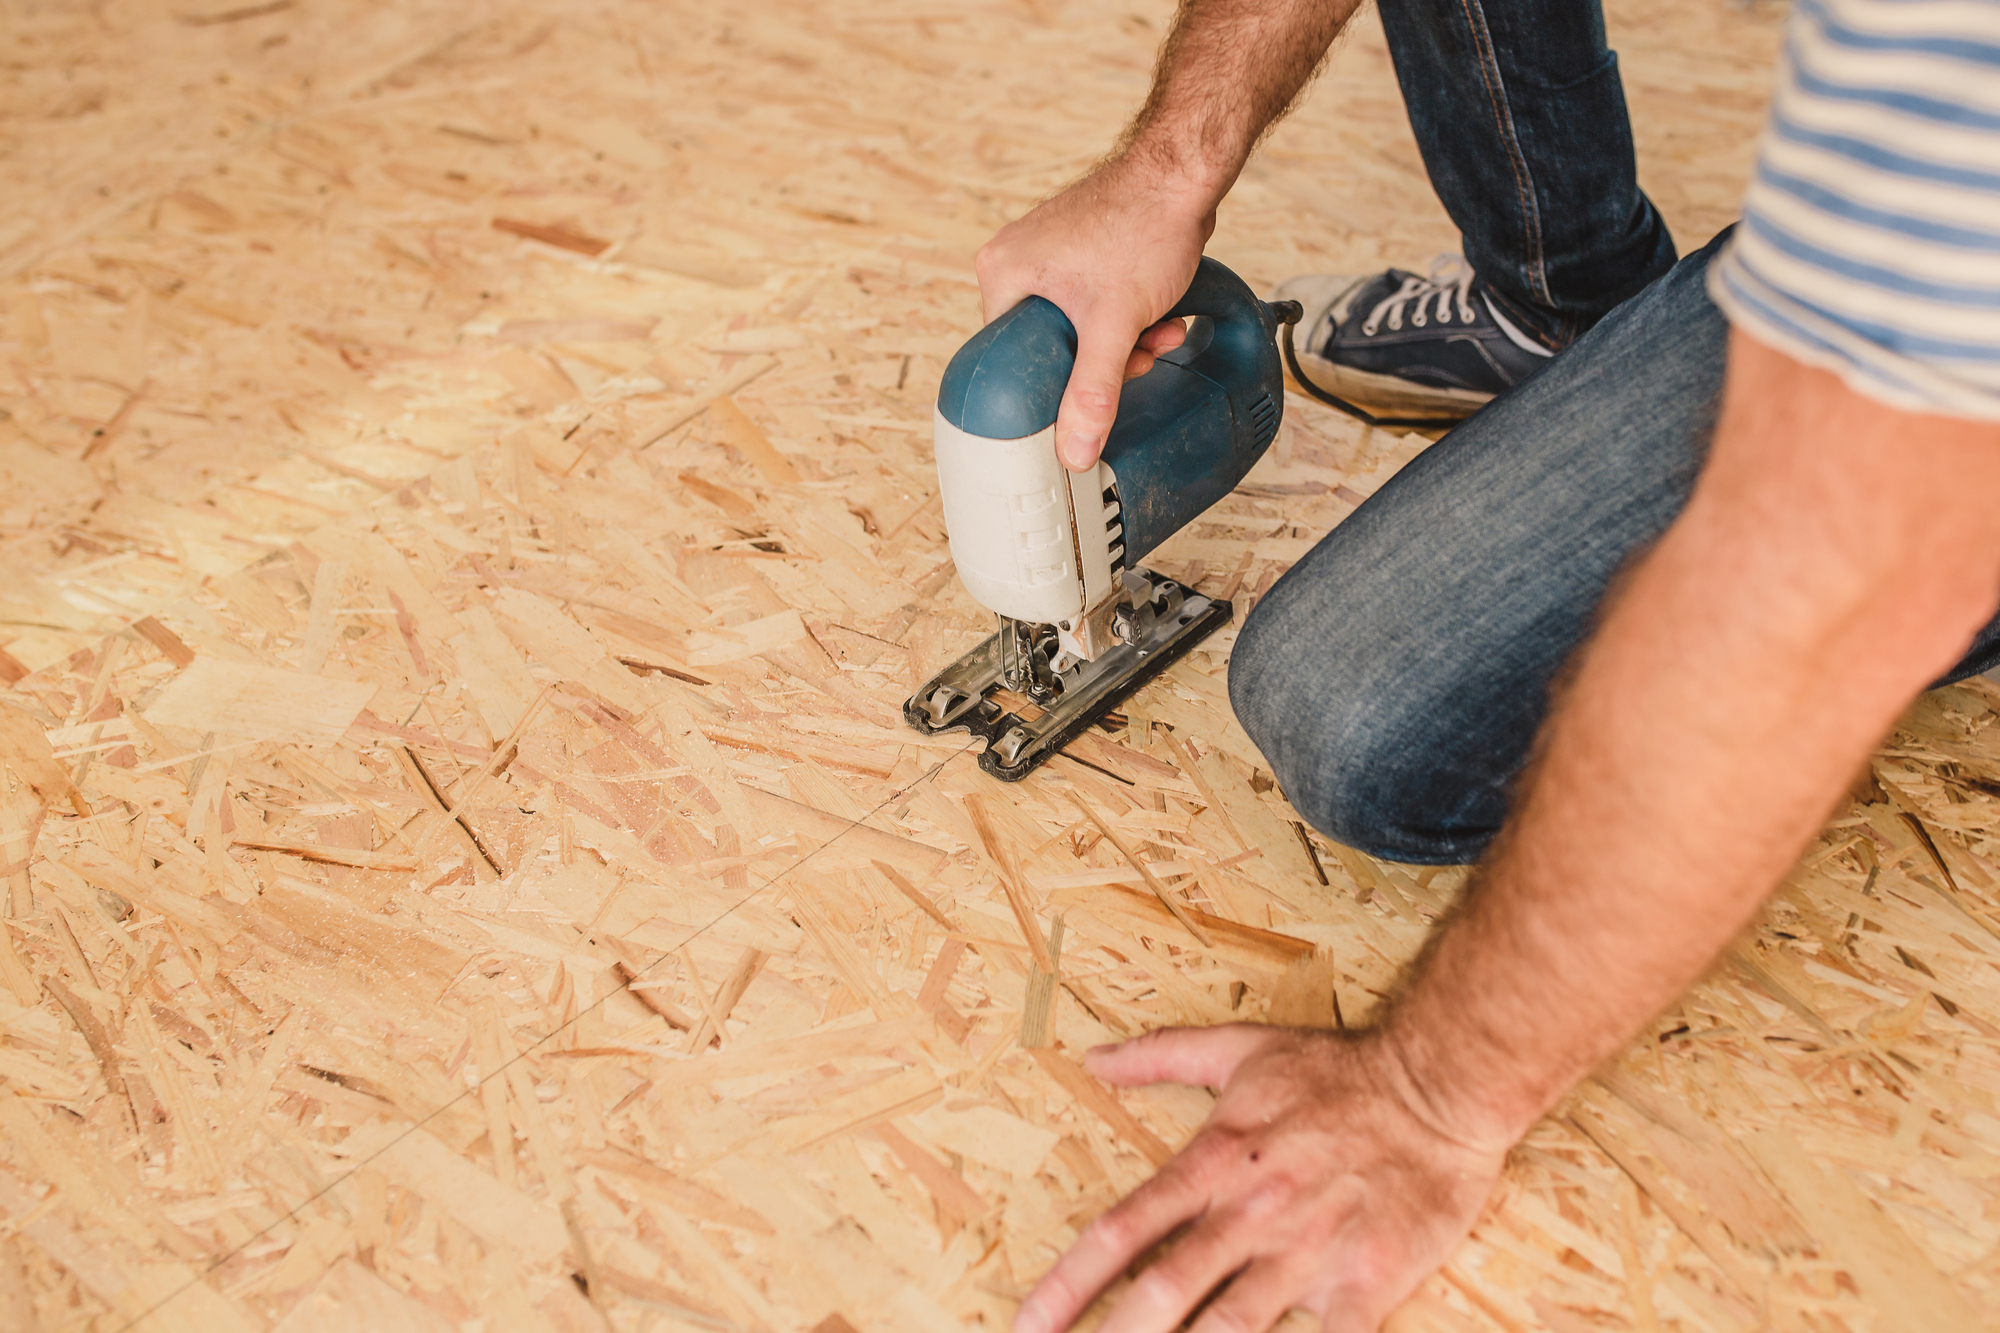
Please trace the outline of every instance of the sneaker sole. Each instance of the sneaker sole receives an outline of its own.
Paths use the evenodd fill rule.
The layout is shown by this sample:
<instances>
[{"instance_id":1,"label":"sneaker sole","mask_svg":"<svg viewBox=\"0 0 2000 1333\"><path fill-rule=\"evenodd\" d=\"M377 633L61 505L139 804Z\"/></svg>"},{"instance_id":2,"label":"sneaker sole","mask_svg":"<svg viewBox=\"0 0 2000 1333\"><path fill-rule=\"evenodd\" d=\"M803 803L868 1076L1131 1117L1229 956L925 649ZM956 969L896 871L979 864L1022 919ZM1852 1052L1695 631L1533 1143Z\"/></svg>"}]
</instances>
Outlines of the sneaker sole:
<instances>
[{"instance_id":1,"label":"sneaker sole","mask_svg":"<svg viewBox=\"0 0 2000 1333\"><path fill-rule=\"evenodd\" d=\"M1477 391L1426 386L1392 375L1364 371L1341 365L1318 355L1295 349L1299 368L1319 389L1364 407L1378 416L1429 416L1461 418L1471 415L1496 395Z\"/></svg>"}]
</instances>

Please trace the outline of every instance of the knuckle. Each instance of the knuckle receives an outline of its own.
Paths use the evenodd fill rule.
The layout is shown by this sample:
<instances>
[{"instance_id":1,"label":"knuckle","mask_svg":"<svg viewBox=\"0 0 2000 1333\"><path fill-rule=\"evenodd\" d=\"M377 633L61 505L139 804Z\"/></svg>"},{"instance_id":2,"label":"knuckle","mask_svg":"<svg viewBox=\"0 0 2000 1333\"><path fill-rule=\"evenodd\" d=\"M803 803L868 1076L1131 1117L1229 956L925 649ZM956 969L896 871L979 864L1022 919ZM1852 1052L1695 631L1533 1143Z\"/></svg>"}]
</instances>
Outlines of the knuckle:
<instances>
[{"instance_id":1,"label":"knuckle","mask_svg":"<svg viewBox=\"0 0 2000 1333\"><path fill-rule=\"evenodd\" d=\"M1378 1290L1395 1281L1404 1265L1402 1247L1390 1238L1375 1234L1352 1243L1342 1263L1353 1285L1363 1290Z\"/></svg>"},{"instance_id":2,"label":"knuckle","mask_svg":"<svg viewBox=\"0 0 2000 1333\"><path fill-rule=\"evenodd\" d=\"M1301 1192L1297 1181L1288 1174L1279 1173L1260 1181L1243 1197L1242 1206L1247 1215L1260 1219L1285 1210Z\"/></svg>"},{"instance_id":3,"label":"knuckle","mask_svg":"<svg viewBox=\"0 0 2000 1333\"><path fill-rule=\"evenodd\" d=\"M1163 1308L1177 1308L1190 1300L1189 1283L1172 1265L1161 1263L1149 1268L1135 1280L1133 1290L1140 1300L1148 1305Z\"/></svg>"},{"instance_id":4,"label":"knuckle","mask_svg":"<svg viewBox=\"0 0 2000 1333\"><path fill-rule=\"evenodd\" d=\"M1351 1173L1343 1173L1331 1183L1327 1196L1330 1203L1337 1215L1345 1216L1358 1213L1367 1207L1371 1192L1367 1181L1359 1175Z\"/></svg>"},{"instance_id":5,"label":"knuckle","mask_svg":"<svg viewBox=\"0 0 2000 1333\"><path fill-rule=\"evenodd\" d=\"M1201 1133L1183 1150L1182 1157L1185 1169L1199 1179L1229 1168L1244 1156L1240 1135L1231 1130L1215 1127Z\"/></svg>"},{"instance_id":6,"label":"knuckle","mask_svg":"<svg viewBox=\"0 0 2000 1333\"><path fill-rule=\"evenodd\" d=\"M1122 1252L1135 1243L1137 1238L1133 1228L1126 1217L1117 1209L1100 1216L1086 1226L1081 1238L1101 1247L1117 1252Z\"/></svg>"}]
</instances>

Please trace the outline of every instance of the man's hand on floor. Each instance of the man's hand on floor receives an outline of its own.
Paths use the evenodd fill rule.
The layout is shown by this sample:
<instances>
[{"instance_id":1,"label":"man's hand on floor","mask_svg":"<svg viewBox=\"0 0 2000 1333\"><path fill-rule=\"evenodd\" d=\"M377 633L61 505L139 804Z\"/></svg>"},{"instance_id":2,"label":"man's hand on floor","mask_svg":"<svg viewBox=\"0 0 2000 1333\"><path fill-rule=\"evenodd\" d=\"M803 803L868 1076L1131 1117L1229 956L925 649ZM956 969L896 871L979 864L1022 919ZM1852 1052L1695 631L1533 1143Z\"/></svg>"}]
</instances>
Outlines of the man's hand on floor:
<instances>
[{"instance_id":1,"label":"man's hand on floor","mask_svg":"<svg viewBox=\"0 0 2000 1333\"><path fill-rule=\"evenodd\" d=\"M1261 1333L1293 1303L1320 1313L1328 1330L1366 1333L1443 1260L1477 1215L1510 1143L1695 980L1780 880L1910 699L1964 656L2000 598L2000 423L1914 413L1860 395L1838 378L1737 333L1710 455L1685 511L1614 593L1558 700L1505 831L1374 1030L1352 1038L1245 1026L1162 1032L1097 1055L1091 1070L1115 1084L1173 1080L1222 1088L1209 1124L1159 1175L1087 1229L1022 1307L1017 1333L1056 1333L1144 1252L1182 1226L1190 1227L1119 1299L1102 1333L1164 1333L1227 1279L1195 1333Z\"/></svg>"},{"instance_id":2,"label":"man's hand on floor","mask_svg":"<svg viewBox=\"0 0 2000 1333\"><path fill-rule=\"evenodd\" d=\"M1506 1145L1461 1143L1427 1120L1388 1047L1371 1038L1237 1024L1214 1028L1161 1030L1087 1056L1089 1071L1114 1085L1183 1082L1222 1089L1205 1127L1158 1175L1085 1229L1067 1255L1043 1278L1015 1318L1014 1333L1056 1333L1069 1327L1098 1294L1154 1245L1184 1226L1188 1230L1140 1274L1101 1326L1100 1333L1168 1333L1221 1287L1190 1333L1261 1333L1295 1305L1319 1315L1329 1333L1370 1331L1442 1263L1472 1224L1498 1176Z\"/></svg>"},{"instance_id":3,"label":"man's hand on floor","mask_svg":"<svg viewBox=\"0 0 2000 1333\"><path fill-rule=\"evenodd\" d=\"M989 322L1032 294L1050 300L1069 317L1078 334L1077 359L1056 420L1058 456L1074 471L1094 464L1116 417L1122 383L1150 371L1156 356L1181 345L1186 333L1180 321L1160 321L1190 284L1216 217L1208 194L1174 186L1163 173L1138 167L1121 156L1005 227L979 251L975 265Z\"/></svg>"}]
</instances>

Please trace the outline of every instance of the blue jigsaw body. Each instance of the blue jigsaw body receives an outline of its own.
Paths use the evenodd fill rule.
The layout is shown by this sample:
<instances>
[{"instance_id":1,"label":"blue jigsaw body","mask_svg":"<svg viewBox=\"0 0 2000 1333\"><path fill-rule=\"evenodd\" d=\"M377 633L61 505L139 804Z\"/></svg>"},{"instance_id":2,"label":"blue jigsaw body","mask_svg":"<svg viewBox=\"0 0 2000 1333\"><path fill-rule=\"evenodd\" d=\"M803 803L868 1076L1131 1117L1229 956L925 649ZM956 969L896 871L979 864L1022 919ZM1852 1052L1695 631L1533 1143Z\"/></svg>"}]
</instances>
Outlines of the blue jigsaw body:
<instances>
[{"instance_id":1,"label":"blue jigsaw body","mask_svg":"<svg viewBox=\"0 0 2000 1333\"><path fill-rule=\"evenodd\" d=\"M1167 317L1193 316L1186 343L1159 358L1151 372L1127 383L1102 458L1114 475L1125 518L1125 564L1129 568L1235 488L1271 444L1282 418L1283 368L1275 338L1284 305L1265 304L1232 270L1204 256L1191 286ZM1077 337L1070 319L1046 298L1030 297L980 330L951 360L939 388L938 412L946 421L973 436L1004 441L1032 435L1052 427L1075 360Z\"/></svg>"}]
</instances>

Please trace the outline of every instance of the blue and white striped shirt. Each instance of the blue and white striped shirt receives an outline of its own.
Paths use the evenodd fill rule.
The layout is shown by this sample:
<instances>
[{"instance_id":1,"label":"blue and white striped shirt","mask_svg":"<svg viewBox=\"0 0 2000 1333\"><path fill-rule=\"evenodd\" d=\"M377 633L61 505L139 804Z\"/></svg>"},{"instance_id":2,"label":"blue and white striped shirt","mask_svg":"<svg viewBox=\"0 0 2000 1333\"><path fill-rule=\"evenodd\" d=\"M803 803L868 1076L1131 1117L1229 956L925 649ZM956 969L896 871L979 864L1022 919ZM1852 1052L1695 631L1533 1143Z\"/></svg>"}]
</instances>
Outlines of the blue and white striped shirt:
<instances>
[{"instance_id":1,"label":"blue and white striped shirt","mask_svg":"<svg viewBox=\"0 0 2000 1333\"><path fill-rule=\"evenodd\" d=\"M1799 360L1837 371L1854 390L1905 409L2000 421L2000 0L1796 0L1770 114L1738 230L1709 276L1710 293L1738 327Z\"/></svg>"}]
</instances>

